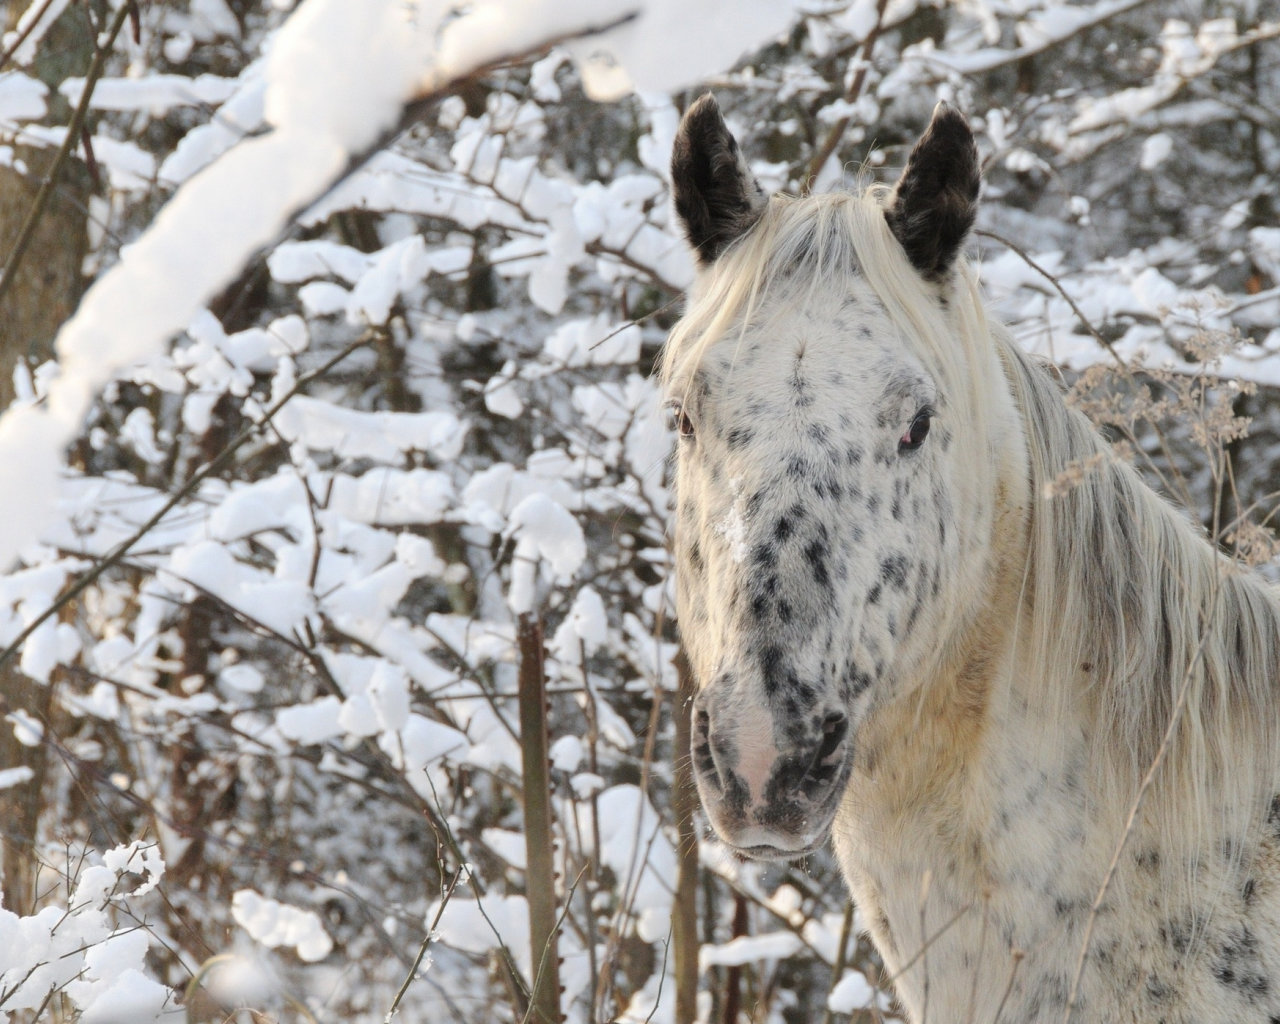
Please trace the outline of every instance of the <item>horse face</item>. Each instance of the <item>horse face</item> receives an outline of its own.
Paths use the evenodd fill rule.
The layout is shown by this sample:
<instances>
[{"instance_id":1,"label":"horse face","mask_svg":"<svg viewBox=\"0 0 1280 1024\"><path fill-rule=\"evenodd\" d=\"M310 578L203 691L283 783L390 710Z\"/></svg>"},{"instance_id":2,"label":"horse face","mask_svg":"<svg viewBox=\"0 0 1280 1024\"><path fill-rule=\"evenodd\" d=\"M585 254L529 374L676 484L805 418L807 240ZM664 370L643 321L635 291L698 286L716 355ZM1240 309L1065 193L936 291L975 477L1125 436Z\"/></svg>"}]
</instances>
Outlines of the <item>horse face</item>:
<instances>
[{"instance_id":1,"label":"horse face","mask_svg":"<svg viewBox=\"0 0 1280 1024\"><path fill-rule=\"evenodd\" d=\"M755 857L796 857L823 842L850 773L857 728L872 708L895 695L896 679L936 648L937 625L959 566L955 506L959 489L948 453L957 424L949 422L946 395L906 344L868 283L854 271L840 294L816 295L802 285L768 295L746 331L730 330L707 350L694 372L670 385L678 432L675 539L681 637L699 689L694 705L693 760L699 790L713 825L727 843ZM741 231L759 200L714 105L702 100L689 111L677 141L674 176L677 206L704 266L718 258L728 229L701 214L727 209ZM946 272L954 251L940 261L935 247L921 273ZM738 196L716 194L737 182Z\"/></svg>"}]
</instances>

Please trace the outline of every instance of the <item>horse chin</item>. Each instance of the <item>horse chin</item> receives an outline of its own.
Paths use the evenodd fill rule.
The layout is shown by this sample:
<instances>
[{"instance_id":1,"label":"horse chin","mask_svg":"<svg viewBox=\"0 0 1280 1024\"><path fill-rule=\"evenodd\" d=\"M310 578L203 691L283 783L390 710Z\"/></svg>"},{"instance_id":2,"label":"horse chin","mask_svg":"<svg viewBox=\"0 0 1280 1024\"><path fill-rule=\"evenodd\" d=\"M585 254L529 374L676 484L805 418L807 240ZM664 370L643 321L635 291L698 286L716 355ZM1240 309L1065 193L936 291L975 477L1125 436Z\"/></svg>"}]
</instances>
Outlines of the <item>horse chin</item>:
<instances>
[{"instance_id":1,"label":"horse chin","mask_svg":"<svg viewBox=\"0 0 1280 1024\"><path fill-rule=\"evenodd\" d=\"M745 859L761 861L790 861L800 859L816 852L824 846L826 841L825 833L821 838L806 846L794 849L784 849L768 845L759 845L748 847L741 847L731 844L726 844L732 852Z\"/></svg>"}]
</instances>

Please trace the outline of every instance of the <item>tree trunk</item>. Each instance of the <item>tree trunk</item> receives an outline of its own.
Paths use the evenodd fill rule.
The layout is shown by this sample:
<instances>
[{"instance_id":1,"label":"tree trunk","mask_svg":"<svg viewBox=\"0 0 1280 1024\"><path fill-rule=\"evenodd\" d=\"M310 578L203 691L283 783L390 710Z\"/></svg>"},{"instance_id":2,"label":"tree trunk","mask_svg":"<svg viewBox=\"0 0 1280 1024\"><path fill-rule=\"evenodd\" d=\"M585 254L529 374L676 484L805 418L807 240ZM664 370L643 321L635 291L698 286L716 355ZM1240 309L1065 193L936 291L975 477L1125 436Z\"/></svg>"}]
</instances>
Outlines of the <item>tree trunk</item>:
<instances>
[{"instance_id":1,"label":"tree trunk","mask_svg":"<svg viewBox=\"0 0 1280 1024\"><path fill-rule=\"evenodd\" d=\"M682 650L676 657L679 686L674 708L675 746L673 753L674 776L673 799L677 837L678 870L672 920L676 998L675 1024L693 1024L697 1017L698 967L697 903L698 887L698 845L694 817L698 800L692 771L691 752L691 709L694 696L694 686L686 657Z\"/></svg>"},{"instance_id":2,"label":"tree trunk","mask_svg":"<svg viewBox=\"0 0 1280 1024\"><path fill-rule=\"evenodd\" d=\"M57 330L75 309L83 290L82 267L87 247L87 205L91 187L86 170L78 160L69 160L45 212L37 225L11 287L0 306L0 408L6 407L14 397L13 370L18 360L29 359L34 366L50 357ZM66 123L70 109L56 89L67 76L86 74L92 58L92 36L83 6L70 5L44 38L32 72L51 88L47 98L51 123ZM28 166L25 176L10 167L0 167L0 265L7 259L56 151L51 148L18 147L14 155ZM26 4L10 6L8 27L12 29Z\"/></svg>"},{"instance_id":3,"label":"tree trunk","mask_svg":"<svg viewBox=\"0 0 1280 1024\"><path fill-rule=\"evenodd\" d=\"M531 613L519 617L519 695L523 780L524 820L527 859L526 888L530 922L532 1024L559 1024L561 1018L554 854L549 782L549 759L542 628L538 619Z\"/></svg>"},{"instance_id":4,"label":"tree trunk","mask_svg":"<svg viewBox=\"0 0 1280 1024\"><path fill-rule=\"evenodd\" d=\"M83 289L81 270L87 244L88 175L77 161L72 160L37 227L11 287L0 306L0 410L14 398L13 373L17 361L27 359L35 366L51 356L56 331L75 309ZM18 914L31 913L35 898L36 862L33 856L41 807L41 794L47 759L47 745L28 747L17 742L9 722L0 721L0 769L25 766L35 774L31 781L0 791L0 819L4 905ZM69 75L85 75L92 57L92 36L83 6L70 6L48 32L32 70L49 88L50 122L66 122L68 107L56 88ZM27 163L26 176L9 167L0 167L0 265L8 256L54 155L54 150L19 147L14 155ZM0 719L14 710L24 711L40 722L47 722L52 706L52 686L39 686L22 676L15 661L0 668ZM26 4L10 4L7 28L13 28Z\"/></svg>"},{"instance_id":5,"label":"tree trunk","mask_svg":"<svg viewBox=\"0 0 1280 1024\"><path fill-rule=\"evenodd\" d=\"M27 747L18 741L7 715L20 710L42 724L47 722L52 708L52 684L41 686L23 676L12 661L0 670L0 770L26 766L33 774L28 781L0 790L0 831L3 835L0 845L3 855L2 882L4 907L19 916L28 915L34 911L37 868L34 848L41 808L41 798L47 760L47 744Z\"/></svg>"}]
</instances>

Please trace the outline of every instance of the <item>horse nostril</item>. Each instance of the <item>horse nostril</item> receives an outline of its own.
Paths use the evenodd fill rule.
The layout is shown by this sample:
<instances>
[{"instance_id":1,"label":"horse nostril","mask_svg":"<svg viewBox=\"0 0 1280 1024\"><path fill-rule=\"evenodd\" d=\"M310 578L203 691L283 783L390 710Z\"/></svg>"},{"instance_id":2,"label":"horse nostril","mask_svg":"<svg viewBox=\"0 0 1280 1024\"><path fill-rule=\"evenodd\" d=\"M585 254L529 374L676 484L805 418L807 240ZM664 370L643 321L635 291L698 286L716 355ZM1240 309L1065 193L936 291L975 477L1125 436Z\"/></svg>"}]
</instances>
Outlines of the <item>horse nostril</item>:
<instances>
[{"instance_id":1,"label":"horse nostril","mask_svg":"<svg viewBox=\"0 0 1280 1024\"><path fill-rule=\"evenodd\" d=\"M835 753L842 743L847 732L847 717L842 713L836 712L828 715L823 725L823 740L817 754L816 760L819 764Z\"/></svg>"},{"instance_id":2,"label":"horse nostril","mask_svg":"<svg viewBox=\"0 0 1280 1024\"><path fill-rule=\"evenodd\" d=\"M833 712L824 720L822 739L811 762L802 784L805 794L809 796L835 778L841 767L840 760L832 760L842 746L848 730L847 718L843 713Z\"/></svg>"},{"instance_id":3,"label":"horse nostril","mask_svg":"<svg viewBox=\"0 0 1280 1024\"><path fill-rule=\"evenodd\" d=\"M696 710L691 753L697 773L719 790L723 790L723 783L716 764L710 739L709 714L705 709L701 708Z\"/></svg>"}]
</instances>

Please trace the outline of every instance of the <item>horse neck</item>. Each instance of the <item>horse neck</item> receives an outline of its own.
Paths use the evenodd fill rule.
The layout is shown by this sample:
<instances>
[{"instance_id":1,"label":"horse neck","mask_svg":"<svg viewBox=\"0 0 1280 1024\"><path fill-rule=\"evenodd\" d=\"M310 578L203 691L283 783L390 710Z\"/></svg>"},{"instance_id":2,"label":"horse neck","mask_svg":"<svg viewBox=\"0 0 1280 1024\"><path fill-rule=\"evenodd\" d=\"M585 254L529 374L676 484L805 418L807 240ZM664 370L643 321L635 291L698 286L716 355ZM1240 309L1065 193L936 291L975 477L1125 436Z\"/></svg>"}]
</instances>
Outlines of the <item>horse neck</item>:
<instances>
[{"instance_id":1,"label":"horse neck","mask_svg":"<svg viewBox=\"0 0 1280 1024\"><path fill-rule=\"evenodd\" d=\"M880 778L875 785L879 815L893 816L899 810L928 806L934 796L953 802L958 779L973 779L998 730L1011 727L1001 711L1011 704L1027 705L1039 699L1019 652L1018 637L1027 627L1024 605L1029 534L1030 472L1021 416L1008 389L995 396L986 440L991 476L982 482L974 516L981 520L980 537L971 537L958 591L948 603L956 613L935 645L935 658L899 681L901 696L875 713L862 730L860 741L870 761L890 760L896 765L893 787Z\"/></svg>"}]
</instances>

